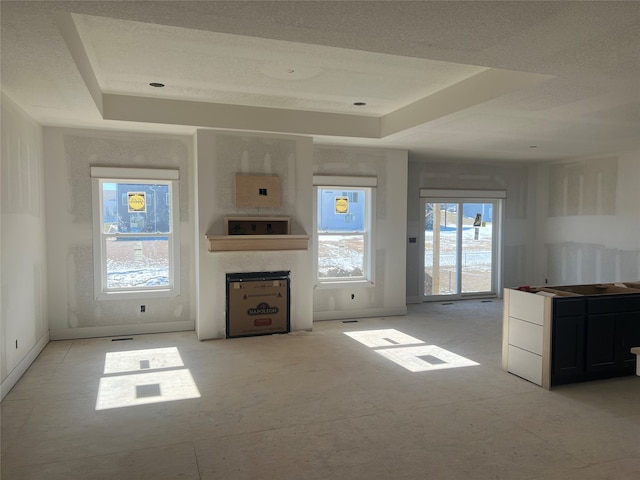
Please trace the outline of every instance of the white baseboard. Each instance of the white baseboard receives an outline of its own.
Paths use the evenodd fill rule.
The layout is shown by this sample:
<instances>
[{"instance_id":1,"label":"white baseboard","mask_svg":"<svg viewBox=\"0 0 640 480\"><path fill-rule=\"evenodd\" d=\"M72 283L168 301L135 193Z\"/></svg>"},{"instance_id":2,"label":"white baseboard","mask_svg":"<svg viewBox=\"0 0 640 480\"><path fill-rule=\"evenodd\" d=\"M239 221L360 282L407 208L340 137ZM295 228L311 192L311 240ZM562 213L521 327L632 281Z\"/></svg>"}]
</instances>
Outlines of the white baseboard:
<instances>
[{"instance_id":1,"label":"white baseboard","mask_svg":"<svg viewBox=\"0 0 640 480\"><path fill-rule=\"evenodd\" d=\"M5 380L0 385L0 399L3 399L15 385L39 355L49 342L49 335L45 334L31 349L12 371L9 374Z\"/></svg>"},{"instance_id":2,"label":"white baseboard","mask_svg":"<svg viewBox=\"0 0 640 480\"><path fill-rule=\"evenodd\" d=\"M195 321L179 321L177 322L151 323L146 324L120 325L97 327L87 327L56 329L50 329L50 340L63 340L87 338L120 336L140 334L167 333L181 331L195 330Z\"/></svg>"},{"instance_id":3,"label":"white baseboard","mask_svg":"<svg viewBox=\"0 0 640 480\"><path fill-rule=\"evenodd\" d=\"M356 310L325 311L321 312L314 312L313 317L314 321L339 320L357 318L377 317L396 316L403 316L407 314L407 310L406 305L402 307L388 308L360 309Z\"/></svg>"}]
</instances>

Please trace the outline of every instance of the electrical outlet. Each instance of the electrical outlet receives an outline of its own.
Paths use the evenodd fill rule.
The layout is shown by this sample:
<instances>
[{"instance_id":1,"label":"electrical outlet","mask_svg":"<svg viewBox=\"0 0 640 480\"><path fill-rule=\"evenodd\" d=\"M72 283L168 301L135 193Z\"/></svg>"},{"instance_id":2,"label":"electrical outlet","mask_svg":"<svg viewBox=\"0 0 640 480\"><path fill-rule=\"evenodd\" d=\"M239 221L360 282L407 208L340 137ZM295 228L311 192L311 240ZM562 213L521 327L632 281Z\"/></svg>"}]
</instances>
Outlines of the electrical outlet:
<instances>
[{"instance_id":1,"label":"electrical outlet","mask_svg":"<svg viewBox=\"0 0 640 480\"><path fill-rule=\"evenodd\" d=\"M141 313L145 313L146 311L146 307L145 305L141 305L140 307L140 311Z\"/></svg>"}]
</instances>

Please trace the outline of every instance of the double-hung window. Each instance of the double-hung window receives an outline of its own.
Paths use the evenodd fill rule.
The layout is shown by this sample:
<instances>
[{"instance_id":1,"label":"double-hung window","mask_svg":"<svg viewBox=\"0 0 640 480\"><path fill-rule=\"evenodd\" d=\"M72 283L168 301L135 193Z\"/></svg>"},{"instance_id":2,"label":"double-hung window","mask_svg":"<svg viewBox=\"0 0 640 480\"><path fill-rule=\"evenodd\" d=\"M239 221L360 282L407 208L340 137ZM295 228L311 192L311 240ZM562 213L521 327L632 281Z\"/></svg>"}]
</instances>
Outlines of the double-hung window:
<instances>
[{"instance_id":1,"label":"double-hung window","mask_svg":"<svg viewBox=\"0 0 640 480\"><path fill-rule=\"evenodd\" d=\"M120 298L124 295L141 297L179 295L179 255L178 170L91 167L93 187L94 219L94 288L97 299Z\"/></svg>"},{"instance_id":2,"label":"double-hung window","mask_svg":"<svg viewBox=\"0 0 640 480\"><path fill-rule=\"evenodd\" d=\"M316 185L316 257L317 284L353 283L357 282L372 283L373 264L371 256L372 248L372 218L373 193L376 179L344 177L316 177L315 182L334 182L333 185Z\"/></svg>"}]
</instances>

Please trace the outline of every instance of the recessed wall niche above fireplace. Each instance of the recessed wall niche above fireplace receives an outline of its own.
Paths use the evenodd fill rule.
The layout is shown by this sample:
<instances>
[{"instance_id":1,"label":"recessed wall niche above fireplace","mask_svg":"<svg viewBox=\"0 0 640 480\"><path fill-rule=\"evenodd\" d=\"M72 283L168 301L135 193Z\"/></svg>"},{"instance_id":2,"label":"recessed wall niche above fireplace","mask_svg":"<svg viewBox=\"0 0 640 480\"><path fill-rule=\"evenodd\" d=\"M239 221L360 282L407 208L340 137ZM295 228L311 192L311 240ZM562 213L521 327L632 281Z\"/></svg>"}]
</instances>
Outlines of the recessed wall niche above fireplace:
<instances>
[{"instance_id":1,"label":"recessed wall niche above fireplace","mask_svg":"<svg viewBox=\"0 0 640 480\"><path fill-rule=\"evenodd\" d=\"M308 250L309 235L291 234L291 222L290 217L237 217L224 217L224 235L207 234L206 237L209 241L209 252L232 251L296 250Z\"/></svg>"}]
</instances>

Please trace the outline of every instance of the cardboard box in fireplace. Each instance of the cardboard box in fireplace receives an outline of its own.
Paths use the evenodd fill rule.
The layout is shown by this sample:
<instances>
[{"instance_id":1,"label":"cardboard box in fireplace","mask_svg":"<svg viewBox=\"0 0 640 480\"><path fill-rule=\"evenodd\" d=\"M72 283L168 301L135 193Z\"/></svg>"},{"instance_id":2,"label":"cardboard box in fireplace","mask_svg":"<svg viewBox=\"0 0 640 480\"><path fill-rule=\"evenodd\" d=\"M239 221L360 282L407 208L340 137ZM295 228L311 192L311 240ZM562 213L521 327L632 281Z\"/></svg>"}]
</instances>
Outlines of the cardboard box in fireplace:
<instances>
[{"instance_id":1,"label":"cardboard box in fireplace","mask_svg":"<svg viewBox=\"0 0 640 480\"><path fill-rule=\"evenodd\" d=\"M277 279L250 279L236 280L230 279L227 284L228 293L227 330L227 338L282 333L290 332L289 311L289 278L279 278Z\"/></svg>"}]
</instances>

